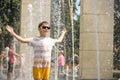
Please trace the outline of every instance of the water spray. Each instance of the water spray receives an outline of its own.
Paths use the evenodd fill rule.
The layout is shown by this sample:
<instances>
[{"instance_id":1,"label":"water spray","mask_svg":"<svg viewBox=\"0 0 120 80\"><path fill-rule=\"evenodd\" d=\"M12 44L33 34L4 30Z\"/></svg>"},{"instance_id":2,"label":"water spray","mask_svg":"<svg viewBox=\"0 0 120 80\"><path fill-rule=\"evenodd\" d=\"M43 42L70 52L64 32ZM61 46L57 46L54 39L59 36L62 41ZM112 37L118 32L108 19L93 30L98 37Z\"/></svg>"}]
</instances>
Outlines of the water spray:
<instances>
[{"instance_id":1,"label":"water spray","mask_svg":"<svg viewBox=\"0 0 120 80\"><path fill-rule=\"evenodd\" d=\"M93 3L94 17L94 25L95 29L96 41L96 56L97 66L97 70L98 80L100 80L100 67L99 54L99 44L97 43L99 43L98 30L98 20L96 11L97 9L96 8L96 4L97 4L96 0L94 0Z\"/></svg>"}]
</instances>

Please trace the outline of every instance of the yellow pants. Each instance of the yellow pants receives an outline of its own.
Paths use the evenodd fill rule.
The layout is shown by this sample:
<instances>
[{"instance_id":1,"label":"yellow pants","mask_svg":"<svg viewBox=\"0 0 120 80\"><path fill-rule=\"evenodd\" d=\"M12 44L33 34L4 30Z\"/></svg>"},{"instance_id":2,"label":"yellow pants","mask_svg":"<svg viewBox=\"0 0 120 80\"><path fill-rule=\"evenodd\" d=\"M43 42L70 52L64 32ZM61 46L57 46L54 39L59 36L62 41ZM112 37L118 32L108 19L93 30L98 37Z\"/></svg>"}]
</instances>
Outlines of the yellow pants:
<instances>
[{"instance_id":1,"label":"yellow pants","mask_svg":"<svg viewBox=\"0 0 120 80\"><path fill-rule=\"evenodd\" d=\"M40 79L49 80L50 68L37 68L33 67L33 78L36 79Z\"/></svg>"}]
</instances>

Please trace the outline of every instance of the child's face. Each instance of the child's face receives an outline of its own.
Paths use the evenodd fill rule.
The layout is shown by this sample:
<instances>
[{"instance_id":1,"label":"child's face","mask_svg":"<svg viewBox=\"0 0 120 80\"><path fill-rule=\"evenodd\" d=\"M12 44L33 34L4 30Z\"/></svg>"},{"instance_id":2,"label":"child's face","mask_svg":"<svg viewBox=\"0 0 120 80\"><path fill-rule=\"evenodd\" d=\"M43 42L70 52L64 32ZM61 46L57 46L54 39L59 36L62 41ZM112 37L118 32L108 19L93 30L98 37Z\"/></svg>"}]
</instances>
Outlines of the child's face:
<instances>
[{"instance_id":1,"label":"child's face","mask_svg":"<svg viewBox=\"0 0 120 80\"><path fill-rule=\"evenodd\" d=\"M40 35L46 37L50 35L50 28L49 24L44 24L40 27L39 28Z\"/></svg>"},{"instance_id":2,"label":"child's face","mask_svg":"<svg viewBox=\"0 0 120 80\"><path fill-rule=\"evenodd\" d=\"M3 50L1 54L4 55L5 53Z\"/></svg>"},{"instance_id":3,"label":"child's face","mask_svg":"<svg viewBox=\"0 0 120 80\"><path fill-rule=\"evenodd\" d=\"M14 46L12 45L11 44L10 49L14 49Z\"/></svg>"}]
</instances>

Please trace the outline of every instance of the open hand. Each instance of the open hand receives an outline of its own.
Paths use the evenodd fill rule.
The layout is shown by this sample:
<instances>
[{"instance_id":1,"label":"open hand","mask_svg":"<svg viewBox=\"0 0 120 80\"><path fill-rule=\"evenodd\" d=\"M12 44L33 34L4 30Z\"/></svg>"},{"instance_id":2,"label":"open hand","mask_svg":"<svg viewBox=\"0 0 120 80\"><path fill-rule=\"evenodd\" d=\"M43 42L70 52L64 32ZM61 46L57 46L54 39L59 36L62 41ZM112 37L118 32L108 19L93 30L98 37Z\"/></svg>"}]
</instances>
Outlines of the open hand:
<instances>
[{"instance_id":1,"label":"open hand","mask_svg":"<svg viewBox=\"0 0 120 80\"><path fill-rule=\"evenodd\" d=\"M64 27L62 31L62 33L66 33L66 28Z\"/></svg>"},{"instance_id":2,"label":"open hand","mask_svg":"<svg viewBox=\"0 0 120 80\"><path fill-rule=\"evenodd\" d=\"M2 34L2 29L0 27L0 34Z\"/></svg>"},{"instance_id":3,"label":"open hand","mask_svg":"<svg viewBox=\"0 0 120 80\"><path fill-rule=\"evenodd\" d=\"M14 33L13 28L8 25L6 25L6 27L7 31L11 33L12 35Z\"/></svg>"}]
</instances>

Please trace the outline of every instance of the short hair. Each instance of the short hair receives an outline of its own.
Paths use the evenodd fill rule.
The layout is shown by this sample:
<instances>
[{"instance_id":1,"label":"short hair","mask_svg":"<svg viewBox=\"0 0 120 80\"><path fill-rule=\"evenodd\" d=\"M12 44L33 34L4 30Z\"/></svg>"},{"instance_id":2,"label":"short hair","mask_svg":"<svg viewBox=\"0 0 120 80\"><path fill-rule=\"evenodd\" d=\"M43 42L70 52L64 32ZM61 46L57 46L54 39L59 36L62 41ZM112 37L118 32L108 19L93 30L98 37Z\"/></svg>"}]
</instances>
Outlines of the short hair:
<instances>
[{"instance_id":1,"label":"short hair","mask_svg":"<svg viewBox=\"0 0 120 80\"><path fill-rule=\"evenodd\" d=\"M59 50L59 54L63 54L64 56L64 51L63 50Z\"/></svg>"},{"instance_id":2,"label":"short hair","mask_svg":"<svg viewBox=\"0 0 120 80\"><path fill-rule=\"evenodd\" d=\"M39 28L44 24L48 24L48 22L46 21L42 21L44 22L39 23L38 28Z\"/></svg>"},{"instance_id":3,"label":"short hair","mask_svg":"<svg viewBox=\"0 0 120 80\"><path fill-rule=\"evenodd\" d=\"M11 43L10 42L9 47L14 46L14 45L15 44Z\"/></svg>"},{"instance_id":4,"label":"short hair","mask_svg":"<svg viewBox=\"0 0 120 80\"><path fill-rule=\"evenodd\" d=\"M5 51L5 50L1 50L0 53L1 55L3 51L4 53Z\"/></svg>"}]
</instances>

